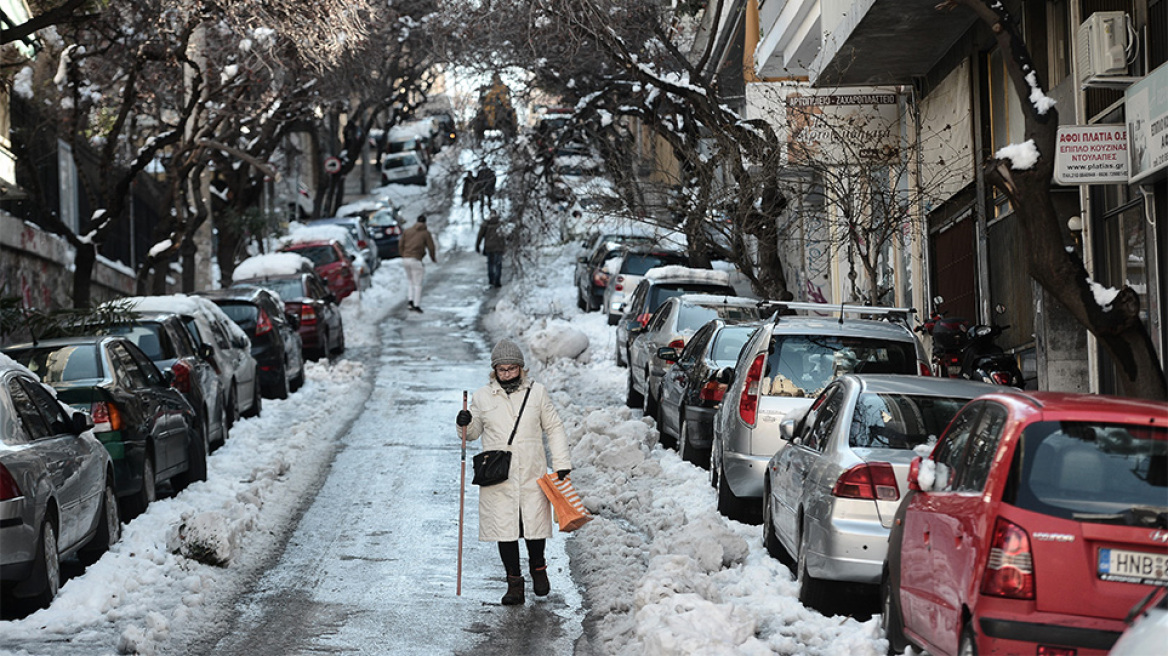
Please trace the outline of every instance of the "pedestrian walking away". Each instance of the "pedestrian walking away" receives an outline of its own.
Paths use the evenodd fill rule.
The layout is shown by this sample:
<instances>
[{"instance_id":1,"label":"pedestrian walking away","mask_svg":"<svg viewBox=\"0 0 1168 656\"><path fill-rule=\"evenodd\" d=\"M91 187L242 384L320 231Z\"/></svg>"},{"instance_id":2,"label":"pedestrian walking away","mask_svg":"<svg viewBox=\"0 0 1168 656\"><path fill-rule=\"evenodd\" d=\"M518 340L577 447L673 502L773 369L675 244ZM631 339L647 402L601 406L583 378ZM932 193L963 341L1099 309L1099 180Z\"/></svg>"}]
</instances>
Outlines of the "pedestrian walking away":
<instances>
[{"instance_id":1,"label":"pedestrian walking away","mask_svg":"<svg viewBox=\"0 0 1168 656\"><path fill-rule=\"evenodd\" d=\"M497 210L491 210L487 220L480 226L475 243L475 250L486 255L487 263L489 284L494 287L501 287L502 264L506 241Z\"/></svg>"},{"instance_id":2,"label":"pedestrian walking away","mask_svg":"<svg viewBox=\"0 0 1168 656\"><path fill-rule=\"evenodd\" d=\"M516 343L502 338L492 350L490 382L474 392L469 410L461 410L456 417L457 426L466 428L466 439L472 441L482 437L482 450L510 450L512 456L507 479L500 483L479 488L479 541L497 542L507 579L507 590L501 601L505 606L525 603L525 581L520 564L519 538L525 541L534 595L545 596L551 592L545 556L546 539L552 535L552 515L550 503L537 482L548 470L547 455L550 451L551 466L561 480L569 474L571 467L567 437L562 422L543 385L530 379L522 352Z\"/></svg>"},{"instance_id":3,"label":"pedestrian walking away","mask_svg":"<svg viewBox=\"0 0 1168 656\"><path fill-rule=\"evenodd\" d=\"M425 215L420 215L412 226L403 231L399 239L399 252L408 282L408 310L421 313L421 295L424 278L424 269L423 260L427 252L432 262L437 263L435 242L427 227Z\"/></svg>"}]
</instances>

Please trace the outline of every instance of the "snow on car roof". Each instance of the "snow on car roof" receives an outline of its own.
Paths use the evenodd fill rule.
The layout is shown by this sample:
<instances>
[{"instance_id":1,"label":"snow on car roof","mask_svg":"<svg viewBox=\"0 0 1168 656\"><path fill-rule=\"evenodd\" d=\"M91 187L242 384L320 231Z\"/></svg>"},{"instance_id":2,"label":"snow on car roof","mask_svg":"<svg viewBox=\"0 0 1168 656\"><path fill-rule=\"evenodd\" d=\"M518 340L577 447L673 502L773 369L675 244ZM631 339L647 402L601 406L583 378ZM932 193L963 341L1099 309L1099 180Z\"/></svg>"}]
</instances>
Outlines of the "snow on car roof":
<instances>
[{"instance_id":1,"label":"snow on car roof","mask_svg":"<svg viewBox=\"0 0 1168 656\"><path fill-rule=\"evenodd\" d=\"M317 241L327 241L332 240L344 244L352 237L346 228L337 224L306 226L299 224L291 230L289 235L282 240L284 244Z\"/></svg>"},{"instance_id":2,"label":"snow on car roof","mask_svg":"<svg viewBox=\"0 0 1168 656\"><path fill-rule=\"evenodd\" d=\"M652 280L661 281L683 279L689 281L698 281L730 285L730 276L726 271L706 269L699 269L677 265L669 265L648 270L644 277Z\"/></svg>"},{"instance_id":3,"label":"snow on car roof","mask_svg":"<svg viewBox=\"0 0 1168 656\"><path fill-rule=\"evenodd\" d=\"M301 255L294 253L270 253L250 257L241 262L233 272L233 281L256 279L275 276L286 276L312 270L313 266L312 261Z\"/></svg>"},{"instance_id":4,"label":"snow on car roof","mask_svg":"<svg viewBox=\"0 0 1168 656\"><path fill-rule=\"evenodd\" d=\"M250 340L245 332L212 301L204 297L181 294L171 294L173 295L129 297L117 300L121 303L129 303L131 309L144 312L172 312L187 315L200 317L209 322L214 321L222 325L236 337L241 337Z\"/></svg>"}]
</instances>

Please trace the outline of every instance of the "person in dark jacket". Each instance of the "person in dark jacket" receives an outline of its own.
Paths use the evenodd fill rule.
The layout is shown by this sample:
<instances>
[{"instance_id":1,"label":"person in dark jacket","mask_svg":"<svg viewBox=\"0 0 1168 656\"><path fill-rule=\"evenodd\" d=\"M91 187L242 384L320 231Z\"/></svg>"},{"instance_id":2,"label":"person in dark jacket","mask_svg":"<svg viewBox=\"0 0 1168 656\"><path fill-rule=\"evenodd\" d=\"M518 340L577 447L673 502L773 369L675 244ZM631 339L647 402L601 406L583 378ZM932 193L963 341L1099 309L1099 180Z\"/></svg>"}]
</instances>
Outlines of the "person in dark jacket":
<instances>
[{"instance_id":1,"label":"person in dark jacket","mask_svg":"<svg viewBox=\"0 0 1168 656\"><path fill-rule=\"evenodd\" d=\"M408 310L421 314L420 299L424 277L423 257L428 254L431 260L436 263L436 246L432 236L427 228L425 215L420 215L413 226L403 231L399 239L399 250L401 259L408 281Z\"/></svg>"},{"instance_id":2,"label":"person in dark jacket","mask_svg":"<svg viewBox=\"0 0 1168 656\"><path fill-rule=\"evenodd\" d=\"M498 213L492 209L487 219L480 227L476 240L475 247L476 252L480 252L486 255L487 261L489 284L494 287L501 287L502 262L506 243Z\"/></svg>"}]
</instances>

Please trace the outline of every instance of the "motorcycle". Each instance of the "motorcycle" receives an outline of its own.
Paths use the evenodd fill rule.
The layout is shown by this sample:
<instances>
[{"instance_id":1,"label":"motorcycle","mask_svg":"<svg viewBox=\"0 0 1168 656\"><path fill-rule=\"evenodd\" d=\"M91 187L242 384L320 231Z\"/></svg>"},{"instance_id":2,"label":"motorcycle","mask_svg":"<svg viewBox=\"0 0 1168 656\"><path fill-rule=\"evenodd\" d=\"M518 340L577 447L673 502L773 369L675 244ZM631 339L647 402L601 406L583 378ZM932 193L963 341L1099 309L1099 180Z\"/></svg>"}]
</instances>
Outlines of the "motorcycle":
<instances>
[{"instance_id":1,"label":"motorcycle","mask_svg":"<svg viewBox=\"0 0 1168 656\"><path fill-rule=\"evenodd\" d=\"M946 316L943 312L933 311L928 319L914 330L932 336L932 367L934 375L940 377L961 378L995 384L1024 388L1024 381L1015 357L1005 352L994 340L1010 326L986 325L976 325L966 319ZM1001 313L1006 308L995 308ZM939 304L942 300L938 297L935 302Z\"/></svg>"},{"instance_id":2,"label":"motorcycle","mask_svg":"<svg viewBox=\"0 0 1168 656\"><path fill-rule=\"evenodd\" d=\"M966 319L946 317L944 313L933 312L927 321L914 329L918 332L932 336L932 371L935 376L955 378L961 374L962 353L969 340L967 331L973 324Z\"/></svg>"}]
</instances>

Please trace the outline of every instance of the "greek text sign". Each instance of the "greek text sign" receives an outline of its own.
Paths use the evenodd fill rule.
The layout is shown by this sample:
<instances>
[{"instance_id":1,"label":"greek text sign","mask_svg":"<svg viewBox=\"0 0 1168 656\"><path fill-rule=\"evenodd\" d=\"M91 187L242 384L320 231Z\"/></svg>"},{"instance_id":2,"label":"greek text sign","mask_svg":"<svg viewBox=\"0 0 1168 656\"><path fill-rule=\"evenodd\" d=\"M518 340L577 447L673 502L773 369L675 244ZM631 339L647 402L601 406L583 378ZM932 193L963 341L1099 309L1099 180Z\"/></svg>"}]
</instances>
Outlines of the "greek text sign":
<instances>
[{"instance_id":1,"label":"greek text sign","mask_svg":"<svg viewBox=\"0 0 1168 656\"><path fill-rule=\"evenodd\" d=\"M1121 183L1128 182L1128 151L1127 128L1122 125L1095 125L1091 126L1067 126L1059 129L1057 138L1054 177L1059 184L1069 185Z\"/></svg>"},{"instance_id":2,"label":"greek text sign","mask_svg":"<svg viewBox=\"0 0 1168 656\"><path fill-rule=\"evenodd\" d=\"M1129 88L1125 94L1126 114L1131 144L1131 184L1144 184L1163 177L1168 169L1168 64L1162 64L1142 80Z\"/></svg>"}]
</instances>

